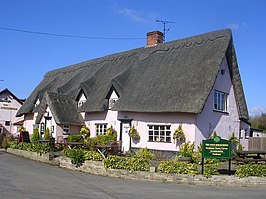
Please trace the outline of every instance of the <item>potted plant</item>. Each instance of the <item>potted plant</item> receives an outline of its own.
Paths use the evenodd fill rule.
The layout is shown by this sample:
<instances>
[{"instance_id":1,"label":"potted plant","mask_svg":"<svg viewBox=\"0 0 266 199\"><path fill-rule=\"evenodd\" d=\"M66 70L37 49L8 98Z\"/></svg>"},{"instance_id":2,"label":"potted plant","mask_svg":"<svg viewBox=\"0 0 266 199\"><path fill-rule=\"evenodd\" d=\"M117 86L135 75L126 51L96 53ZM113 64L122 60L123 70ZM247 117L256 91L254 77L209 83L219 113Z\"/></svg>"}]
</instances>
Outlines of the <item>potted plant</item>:
<instances>
[{"instance_id":1,"label":"potted plant","mask_svg":"<svg viewBox=\"0 0 266 199\"><path fill-rule=\"evenodd\" d=\"M112 125L107 129L106 134L109 135L116 135L117 133L117 132L113 127Z\"/></svg>"},{"instance_id":2,"label":"potted plant","mask_svg":"<svg viewBox=\"0 0 266 199\"><path fill-rule=\"evenodd\" d=\"M134 126L130 128L129 132L129 136L132 138L133 142L139 142L140 138L140 136L136 128Z\"/></svg>"},{"instance_id":3,"label":"potted plant","mask_svg":"<svg viewBox=\"0 0 266 199\"><path fill-rule=\"evenodd\" d=\"M184 131L183 131L181 123L178 128L178 129L175 130L173 137L174 140L181 142L185 141L186 138L185 137Z\"/></svg>"},{"instance_id":4,"label":"potted plant","mask_svg":"<svg viewBox=\"0 0 266 199\"><path fill-rule=\"evenodd\" d=\"M195 144L194 146L194 141L192 144L189 140L188 142L184 143L181 145L179 150L177 154L178 156L178 161L187 162L191 162L192 160L192 155L194 150Z\"/></svg>"}]
</instances>

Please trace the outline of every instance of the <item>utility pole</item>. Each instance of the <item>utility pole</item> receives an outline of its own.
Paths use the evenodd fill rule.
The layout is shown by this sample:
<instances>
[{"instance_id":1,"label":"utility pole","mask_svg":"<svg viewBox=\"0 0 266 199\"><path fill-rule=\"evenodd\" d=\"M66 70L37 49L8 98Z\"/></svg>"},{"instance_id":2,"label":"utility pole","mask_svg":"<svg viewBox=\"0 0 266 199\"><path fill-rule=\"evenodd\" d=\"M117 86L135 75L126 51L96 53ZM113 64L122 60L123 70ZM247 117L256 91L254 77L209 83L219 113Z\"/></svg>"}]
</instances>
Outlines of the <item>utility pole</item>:
<instances>
[{"instance_id":1,"label":"utility pole","mask_svg":"<svg viewBox=\"0 0 266 199\"><path fill-rule=\"evenodd\" d=\"M172 23L176 23L175 22L160 20L156 20L156 22L159 22L163 24L163 40L165 43L165 37L167 36L165 36L168 31L170 30L170 26L168 29L166 26L166 24Z\"/></svg>"}]
</instances>

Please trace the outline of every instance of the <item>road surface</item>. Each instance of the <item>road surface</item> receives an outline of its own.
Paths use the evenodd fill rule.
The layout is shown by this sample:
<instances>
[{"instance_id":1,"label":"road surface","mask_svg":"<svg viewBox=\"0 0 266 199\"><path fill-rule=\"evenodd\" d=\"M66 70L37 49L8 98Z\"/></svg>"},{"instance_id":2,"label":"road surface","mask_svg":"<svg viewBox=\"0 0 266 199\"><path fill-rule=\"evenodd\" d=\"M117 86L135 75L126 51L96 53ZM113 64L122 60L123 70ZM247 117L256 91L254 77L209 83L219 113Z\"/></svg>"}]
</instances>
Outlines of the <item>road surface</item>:
<instances>
[{"instance_id":1,"label":"road surface","mask_svg":"<svg viewBox=\"0 0 266 199\"><path fill-rule=\"evenodd\" d=\"M185 199L189 198L194 199L218 199L222 198L249 199L257 199L255 198L265 199L266 193L266 187L251 188L243 187L235 188L225 187L203 186L165 183L135 181L97 176L79 172L72 171L54 166L26 159L9 154L3 151L0 151L0 199L80 199L112 199L116 198L123 199L169 199L176 198Z\"/></svg>"}]
</instances>

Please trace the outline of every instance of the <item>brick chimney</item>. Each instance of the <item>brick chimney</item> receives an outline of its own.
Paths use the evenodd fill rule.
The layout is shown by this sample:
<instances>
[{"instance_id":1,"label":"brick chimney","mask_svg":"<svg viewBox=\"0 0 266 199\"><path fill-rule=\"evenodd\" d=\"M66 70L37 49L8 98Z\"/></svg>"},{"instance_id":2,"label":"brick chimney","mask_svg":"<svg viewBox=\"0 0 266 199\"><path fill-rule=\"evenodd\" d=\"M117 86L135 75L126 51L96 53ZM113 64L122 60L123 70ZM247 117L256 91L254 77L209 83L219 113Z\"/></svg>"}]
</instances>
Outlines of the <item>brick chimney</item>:
<instances>
[{"instance_id":1,"label":"brick chimney","mask_svg":"<svg viewBox=\"0 0 266 199\"><path fill-rule=\"evenodd\" d=\"M163 43L163 33L159 31L154 31L152 32L148 32L147 35L147 46L154 46L160 43Z\"/></svg>"}]
</instances>

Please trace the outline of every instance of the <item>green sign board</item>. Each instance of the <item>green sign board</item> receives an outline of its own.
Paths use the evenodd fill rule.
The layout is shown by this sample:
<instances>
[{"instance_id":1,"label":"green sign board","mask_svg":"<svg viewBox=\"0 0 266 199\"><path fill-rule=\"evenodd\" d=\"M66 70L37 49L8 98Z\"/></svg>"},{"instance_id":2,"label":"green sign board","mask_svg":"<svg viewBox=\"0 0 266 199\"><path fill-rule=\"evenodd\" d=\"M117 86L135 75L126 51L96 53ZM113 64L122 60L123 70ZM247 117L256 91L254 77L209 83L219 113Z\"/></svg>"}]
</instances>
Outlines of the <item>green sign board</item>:
<instances>
[{"instance_id":1,"label":"green sign board","mask_svg":"<svg viewBox=\"0 0 266 199\"><path fill-rule=\"evenodd\" d=\"M215 136L213 139L203 140L202 152L203 158L207 158L224 159L230 159L231 157L231 142L227 140L223 139L222 140L219 136Z\"/></svg>"}]
</instances>

